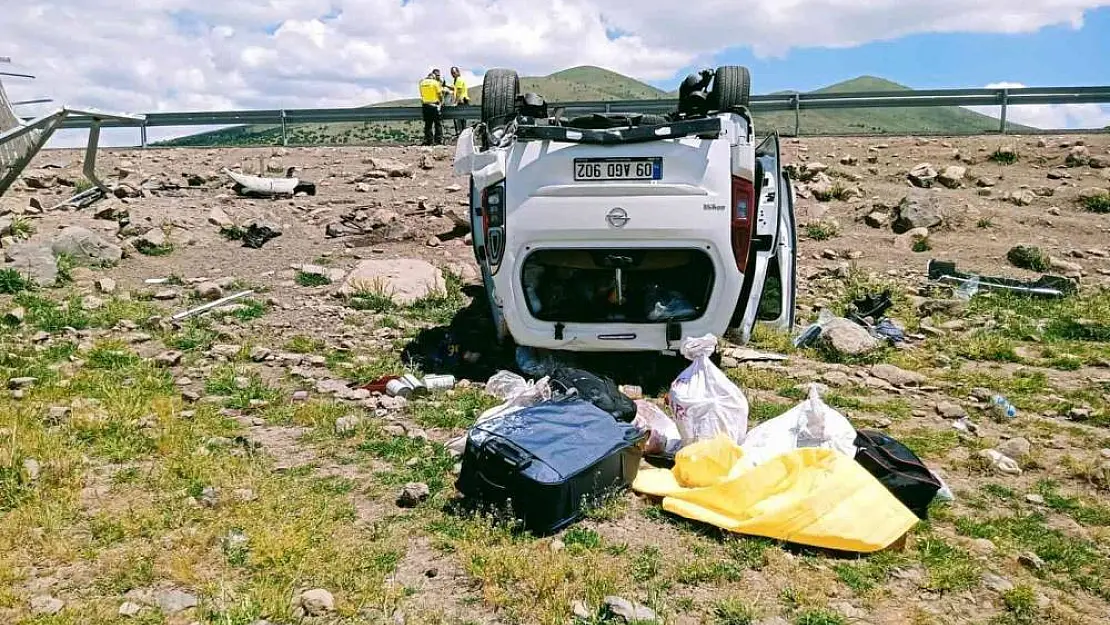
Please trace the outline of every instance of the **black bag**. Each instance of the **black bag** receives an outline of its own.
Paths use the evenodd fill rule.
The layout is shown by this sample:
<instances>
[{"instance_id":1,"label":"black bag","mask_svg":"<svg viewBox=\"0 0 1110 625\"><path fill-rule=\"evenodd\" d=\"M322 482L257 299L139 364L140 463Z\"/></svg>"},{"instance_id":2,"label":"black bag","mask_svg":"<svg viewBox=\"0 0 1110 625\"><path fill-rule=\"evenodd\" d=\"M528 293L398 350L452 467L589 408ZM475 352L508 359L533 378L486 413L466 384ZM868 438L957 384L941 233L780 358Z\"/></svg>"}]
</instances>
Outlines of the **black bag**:
<instances>
[{"instance_id":1,"label":"black bag","mask_svg":"<svg viewBox=\"0 0 1110 625\"><path fill-rule=\"evenodd\" d=\"M642 444L648 435L634 426L617 422L609 415L582 398L568 397L548 401L482 422L470 429L456 486L464 496L498 506L508 503L509 510L529 530L539 535L555 532L581 518L585 506L609 493L629 486L637 474L642 454Z\"/></svg>"},{"instance_id":2,"label":"black bag","mask_svg":"<svg viewBox=\"0 0 1110 625\"><path fill-rule=\"evenodd\" d=\"M919 518L927 519L928 507L942 486L938 479L910 449L900 442L880 432L860 429L854 442L857 448L855 459L887 488L890 492Z\"/></svg>"},{"instance_id":3,"label":"black bag","mask_svg":"<svg viewBox=\"0 0 1110 625\"><path fill-rule=\"evenodd\" d=\"M634 402L620 391L615 382L608 378L604 378L585 370L568 367L559 367L552 372L550 379L556 389L568 392L572 389L576 390L577 394L618 420L630 423L635 418L637 410Z\"/></svg>"}]
</instances>

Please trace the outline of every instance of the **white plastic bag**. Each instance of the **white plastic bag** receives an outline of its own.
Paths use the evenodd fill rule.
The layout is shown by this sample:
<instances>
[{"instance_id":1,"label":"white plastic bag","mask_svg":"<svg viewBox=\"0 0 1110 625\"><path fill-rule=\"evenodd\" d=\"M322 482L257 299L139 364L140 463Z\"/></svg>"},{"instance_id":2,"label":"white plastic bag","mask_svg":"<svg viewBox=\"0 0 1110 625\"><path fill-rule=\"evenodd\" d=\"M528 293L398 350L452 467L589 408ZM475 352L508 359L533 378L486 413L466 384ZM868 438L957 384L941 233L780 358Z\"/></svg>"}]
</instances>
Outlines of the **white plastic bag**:
<instances>
[{"instance_id":1,"label":"white plastic bag","mask_svg":"<svg viewBox=\"0 0 1110 625\"><path fill-rule=\"evenodd\" d=\"M747 428L749 405L741 390L718 368L709 360L717 345L717 338L710 333L702 337L693 337L685 339L681 347L682 354L693 363L672 382L667 401L674 414L674 420L681 435L683 446L698 441L712 439L722 432L738 444L743 442Z\"/></svg>"},{"instance_id":2,"label":"white plastic bag","mask_svg":"<svg viewBox=\"0 0 1110 625\"><path fill-rule=\"evenodd\" d=\"M742 445L745 460L755 466L781 454L803 447L816 447L833 449L854 459L856 451L855 442L856 431L847 418L823 401L816 385L811 385L807 398L786 412L753 428Z\"/></svg>"},{"instance_id":3,"label":"white plastic bag","mask_svg":"<svg viewBox=\"0 0 1110 625\"><path fill-rule=\"evenodd\" d=\"M643 451L648 454L658 454L673 455L681 447L681 436L675 422L658 406L643 399L634 401L637 409L636 415L631 424L650 433Z\"/></svg>"}]
</instances>

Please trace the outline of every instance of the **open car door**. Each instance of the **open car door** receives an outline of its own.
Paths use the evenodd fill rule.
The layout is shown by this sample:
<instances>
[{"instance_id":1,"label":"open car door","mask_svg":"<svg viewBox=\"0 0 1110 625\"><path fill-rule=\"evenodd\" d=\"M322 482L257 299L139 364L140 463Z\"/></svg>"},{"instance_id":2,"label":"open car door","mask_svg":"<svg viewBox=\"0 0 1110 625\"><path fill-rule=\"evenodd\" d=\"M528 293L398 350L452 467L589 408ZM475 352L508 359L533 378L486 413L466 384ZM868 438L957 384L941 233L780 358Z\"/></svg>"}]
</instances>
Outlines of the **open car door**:
<instances>
[{"instance_id":1,"label":"open car door","mask_svg":"<svg viewBox=\"0 0 1110 625\"><path fill-rule=\"evenodd\" d=\"M744 288L741 294L742 313L733 329L741 343L749 341L755 322L759 321L777 329L788 331L794 324L796 289L796 233L793 186L781 165L779 138L776 132L760 143L756 150L756 190L758 211L752 238L752 255L749 260Z\"/></svg>"}]
</instances>

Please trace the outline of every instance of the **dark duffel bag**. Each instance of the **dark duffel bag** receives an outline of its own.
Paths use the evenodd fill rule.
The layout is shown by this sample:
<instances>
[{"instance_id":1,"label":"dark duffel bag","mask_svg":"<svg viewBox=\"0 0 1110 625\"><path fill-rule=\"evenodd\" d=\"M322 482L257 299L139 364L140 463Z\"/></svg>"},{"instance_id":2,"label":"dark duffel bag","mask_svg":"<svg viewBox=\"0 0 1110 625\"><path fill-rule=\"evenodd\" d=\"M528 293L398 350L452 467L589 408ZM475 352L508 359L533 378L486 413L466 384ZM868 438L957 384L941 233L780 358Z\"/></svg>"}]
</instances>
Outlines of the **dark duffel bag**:
<instances>
[{"instance_id":1,"label":"dark duffel bag","mask_svg":"<svg viewBox=\"0 0 1110 625\"><path fill-rule=\"evenodd\" d=\"M588 401L572 396L548 401L479 423L469 430L457 487L464 496L479 503L508 508L527 530L537 534L556 532L582 517L588 506L614 491L628 487L636 477L642 455L642 444L648 435L634 426L618 422Z\"/></svg>"},{"instance_id":2,"label":"dark duffel bag","mask_svg":"<svg viewBox=\"0 0 1110 625\"><path fill-rule=\"evenodd\" d=\"M899 441L880 432L869 430L859 430L854 442L857 448L855 460L871 473L900 501L920 519L926 519L929 506L942 486L939 480L911 450Z\"/></svg>"},{"instance_id":3,"label":"dark duffel bag","mask_svg":"<svg viewBox=\"0 0 1110 625\"><path fill-rule=\"evenodd\" d=\"M567 367L559 367L552 372L550 379L556 389L568 392L573 389L582 397L620 421L630 422L635 418L637 410L634 402L620 391L618 385L610 379L602 377L582 369Z\"/></svg>"}]
</instances>

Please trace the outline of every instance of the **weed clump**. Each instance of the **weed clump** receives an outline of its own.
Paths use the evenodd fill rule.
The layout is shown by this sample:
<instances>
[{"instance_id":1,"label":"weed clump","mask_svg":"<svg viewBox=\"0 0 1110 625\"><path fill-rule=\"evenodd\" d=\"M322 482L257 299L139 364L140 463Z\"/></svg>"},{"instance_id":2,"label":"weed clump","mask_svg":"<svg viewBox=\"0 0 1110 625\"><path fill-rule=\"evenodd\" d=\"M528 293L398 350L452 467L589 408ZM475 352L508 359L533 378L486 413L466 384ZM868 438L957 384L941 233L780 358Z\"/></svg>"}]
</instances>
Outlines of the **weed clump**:
<instances>
[{"instance_id":1,"label":"weed clump","mask_svg":"<svg viewBox=\"0 0 1110 625\"><path fill-rule=\"evenodd\" d=\"M988 157L990 161L1003 165L1011 165L1017 162L1019 158L1017 151L1011 146L1004 146L997 149Z\"/></svg>"},{"instance_id":2,"label":"weed clump","mask_svg":"<svg viewBox=\"0 0 1110 625\"><path fill-rule=\"evenodd\" d=\"M1102 194L1082 196L1079 200L1080 206L1084 209L1088 211L1100 214L1110 214L1110 193L1102 193Z\"/></svg>"},{"instance_id":3,"label":"weed clump","mask_svg":"<svg viewBox=\"0 0 1110 625\"><path fill-rule=\"evenodd\" d=\"M1007 255L1007 260L1016 267L1029 270L1042 272L1047 271L1050 267L1050 263L1048 255L1038 247L1018 245L1010 249Z\"/></svg>"}]
</instances>

